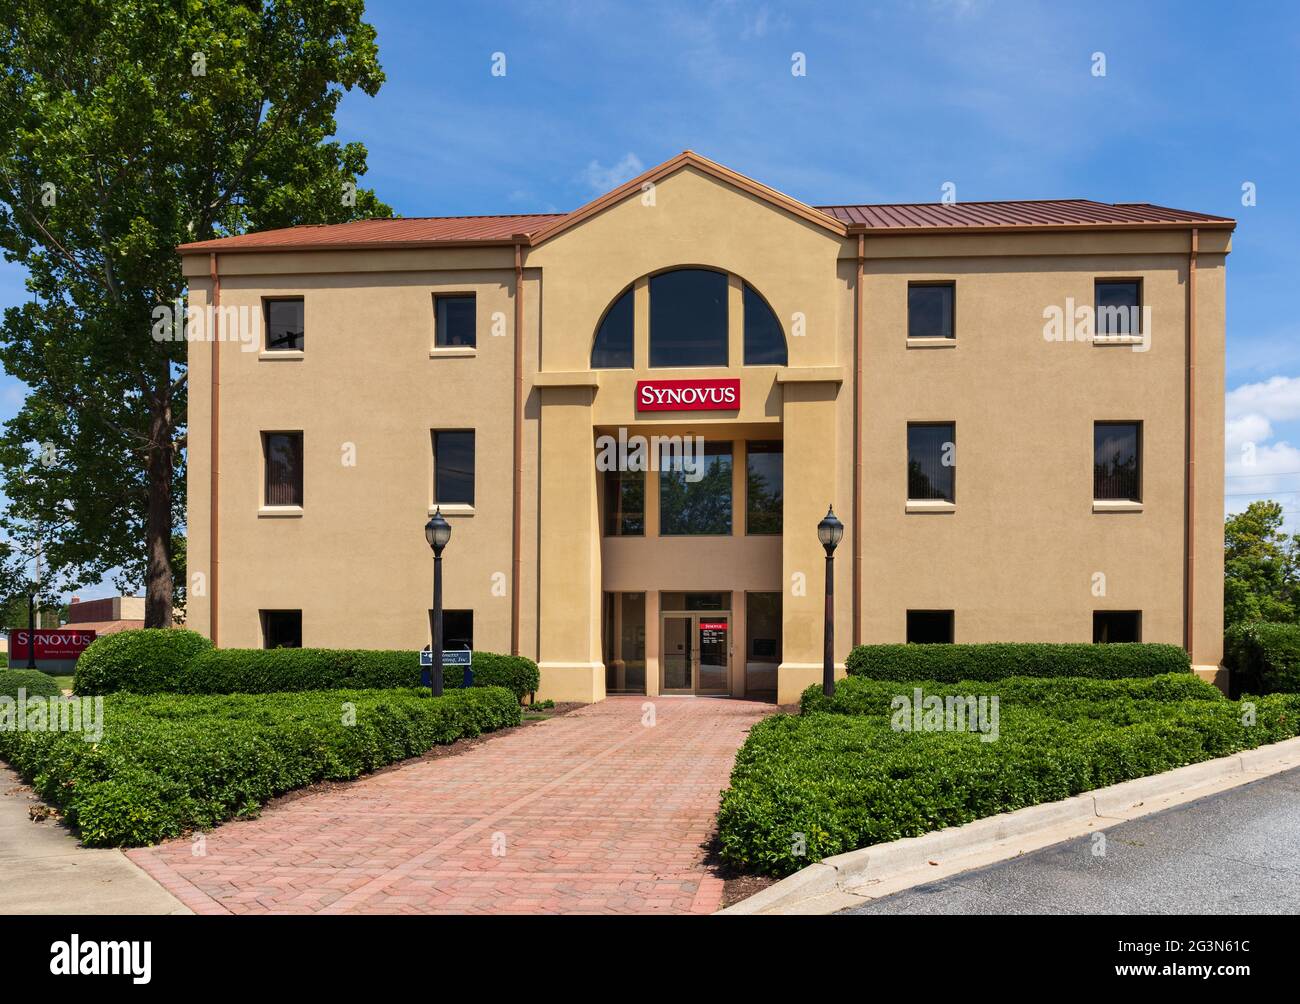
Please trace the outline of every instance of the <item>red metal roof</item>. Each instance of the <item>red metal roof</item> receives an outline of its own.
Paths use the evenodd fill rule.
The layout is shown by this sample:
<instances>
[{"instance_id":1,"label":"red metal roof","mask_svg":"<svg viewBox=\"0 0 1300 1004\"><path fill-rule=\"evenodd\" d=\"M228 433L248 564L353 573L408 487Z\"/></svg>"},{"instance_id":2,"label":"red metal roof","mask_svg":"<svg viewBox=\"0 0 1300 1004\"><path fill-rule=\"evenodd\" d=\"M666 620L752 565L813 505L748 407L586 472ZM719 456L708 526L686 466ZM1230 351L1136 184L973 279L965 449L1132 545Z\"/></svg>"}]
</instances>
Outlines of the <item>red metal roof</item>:
<instances>
[{"instance_id":1,"label":"red metal roof","mask_svg":"<svg viewBox=\"0 0 1300 1004\"><path fill-rule=\"evenodd\" d=\"M890 233L1035 229L1116 228L1153 229L1199 225L1214 228L1233 228L1232 219L1141 203L1110 204L1086 200L1066 200L813 206L851 229ZM177 249L182 253L400 248L489 243L511 243L514 237L538 232L572 214L553 213L483 216L376 219L337 224L299 226L185 244Z\"/></svg>"},{"instance_id":2,"label":"red metal roof","mask_svg":"<svg viewBox=\"0 0 1300 1004\"><path fill-rule=\"evenodd\" d=\"M1214 226L1233 226L1234 220L1144 203L1111 204L1079 199L1061 200L820 206L815 207L851 227L886 231L952 229L1096 227L1140 227L1203 224Z\"/></svg>"}]
</instances>

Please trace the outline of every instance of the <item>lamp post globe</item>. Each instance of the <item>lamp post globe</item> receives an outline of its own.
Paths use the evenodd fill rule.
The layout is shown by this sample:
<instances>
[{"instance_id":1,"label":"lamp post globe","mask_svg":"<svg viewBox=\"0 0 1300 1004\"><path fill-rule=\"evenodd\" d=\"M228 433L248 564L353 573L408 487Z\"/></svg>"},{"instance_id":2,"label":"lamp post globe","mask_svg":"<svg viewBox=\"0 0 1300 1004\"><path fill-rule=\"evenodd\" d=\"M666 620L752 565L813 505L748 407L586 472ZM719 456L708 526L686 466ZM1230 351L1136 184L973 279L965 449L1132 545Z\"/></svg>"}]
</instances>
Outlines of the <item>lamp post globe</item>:
<instances>
[{"instance_id":1,"label":"lamp post globe","mask_svg":"<svg viewBox=\"0 0 1300 1004\"><path fill-rule=\"evenodd\" d=\"M828 512L817 526L818 538L824 549L826 557L825 574L824 640L823 663L823 692L827 698L834 695L834 575L833 570L834 552L843 535L844 527L833 511L833 506L828 506Z\"/></svg>"},{"instance_id":2,"label":"lamp post globe","mask_svg":"<svg viewBox=\"0 0 1300 1004\"><path fill-rule=\"evenodd\" d=\"M443 692L443 622L442 599L442 553L451 536L451 525L442 517L439 506L424 528L426 540L433 552L434 562L433 611L430 684L432 696L439 697Z\"/></svg>"}]
</instances>

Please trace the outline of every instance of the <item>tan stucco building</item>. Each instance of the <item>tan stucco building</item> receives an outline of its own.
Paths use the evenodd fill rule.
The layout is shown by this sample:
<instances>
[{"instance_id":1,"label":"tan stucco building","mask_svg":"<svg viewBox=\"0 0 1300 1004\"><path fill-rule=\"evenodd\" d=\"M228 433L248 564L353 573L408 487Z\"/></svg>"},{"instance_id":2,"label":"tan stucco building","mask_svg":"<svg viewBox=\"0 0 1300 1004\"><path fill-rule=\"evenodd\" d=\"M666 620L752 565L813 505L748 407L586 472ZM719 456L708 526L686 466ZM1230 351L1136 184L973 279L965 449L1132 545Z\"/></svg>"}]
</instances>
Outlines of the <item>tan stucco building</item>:
<instances>
[{"instance_id":1,"label":"tan stucco building","mask_svg":"<svg viewBox=\"0 0 1300 1004\"><path fill-rule=\"evenodd\" d=\"M1155 640L1187 646L1196 665L1212 672L1221 659L1225 262L1234 221L1155 206L1078 201L810 207L688 152L570 214L368 221L225 238L181 247L189 287L189 624L224 646L284 645L418 649L428 643L432 561L422 527L437 505L454 527L444 560L448 642L537 658L543 697L591 702L610 692L757 695L788 701L821 676L824 558L815 527L831 503L847 529L835 559L836 662L857 642ZM635 471L636 437L702 437L704 451Z\"/></svg>"}]
</instances>

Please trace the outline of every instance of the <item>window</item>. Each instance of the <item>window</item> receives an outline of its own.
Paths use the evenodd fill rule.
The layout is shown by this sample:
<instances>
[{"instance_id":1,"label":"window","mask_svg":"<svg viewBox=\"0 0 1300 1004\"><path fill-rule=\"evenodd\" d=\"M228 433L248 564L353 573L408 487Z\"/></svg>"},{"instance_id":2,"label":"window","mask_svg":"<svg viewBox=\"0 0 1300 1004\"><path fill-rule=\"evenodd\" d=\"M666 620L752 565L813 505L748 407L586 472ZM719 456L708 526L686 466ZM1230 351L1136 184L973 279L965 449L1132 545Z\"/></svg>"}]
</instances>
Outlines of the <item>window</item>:
<instances>
[{"instance_id":1,"label":"window","mask_svg":"<svg viewBox=\"0 0 1300 1004\"><path fill-rule=\"evenodd\" d=\"M1094 427L1094 499L1141 502L1141 422L1095 422Z\"/></svg>"},{"instance_id":2,"label":"window","mask_svg":"<svg viewBox=\"0 0 1300 1004\"><path fill-rule=\"evenodd\" d=\"M602 646L606 677L606 693L644 694L646 681L646 659L645 650L646 634L645 593L603 593Z\"/></svg>"},{"instance_id":3,"label":"window","mask_svg":"<svg viewBox=\"0 0 1300 1004\"><path fill-rule=\"evenodd\" d=\"M783 496L783 443L779 441L759 441L746 443L746 532L750 534L780 534L782 530Z\"/></svg>"},{"instance_id":4,"label":"window","mask_svg":"<svg viewBox=\"0 0 1300 1004\"><path fill-rule=\"evenodd\" d=\"M909 423L907 428L908 446L908 500L955 502L955 425L951 423Z\"/></svg>"},{"instance_id":5,"label":"window","mask_svg":"<svg viewBox=\"0 0 1300 1004\"><path fill-rule=\"evenodd\" d=\"M782 595L778 592L752 592L746 594L746 610L745 689L747 694L776 691L777 687L777 668L782 658Z\"/></svg>"},{"instance_id":6,"label":"window","mask_svg":"<svg viewBox=\"0 0 1300 1004\"><path fill-rule=\"evenodd\" d=\"M304 303L302 299L269 299L264 301L264 307L266 332L265 351L302 351L304 347Z\"/></svg>"},{"instance_id":7,"label":"window","mask_svg":"<svg viewBox=\"0 0 1300 1004\"><path fill-rule=\"evenodd\" d=\"M458 650L473 650L473 610L455 610L443 609L443 651ZM433 610L428 611L430 634L431 639L433 632Z\"/></svg>"},{"instance_id":8,"label":"window","mask_svg":"<svg viewBox=\"0 0 1300 1004\"><path fill-rule=\"evenodd\" d=\"M435 347L476 347L476 298L474 294L458 294L456 295L435 295Z\"/></svg>"},{"instance_id":9,"label":"window","mask_svg":"<svg viewBox=\"0 0 1300 1004\"><path fill-rule=\"evenodd\" d=\"M1141 611L1093 611L1093 643L1135 643L1141 641Z\"/></svg>"},{"instance_id":10,"label":"window","mask_svg":"<svg viewBox=\"0 0 1300 1004\"><path fill-rule=\"evenodd\" d=\"M303 432L263 432L263 444L265 479L264 484L264 506L303 506Z\"/></svg>"},{"instance_id":11,"label":"window","mask_svg":"<svg viewBox=\"0 0 1300 1004\"><path fill-rule=\"evenodd\" d=\"M301 610L261 610L260 615L264 649L286 648L302 648L302 614Z\"/></svg>"},{"instance_id":12,"label":"window","mask_svg":"<svg viewBox=\"0 0 1300 1004\"><path fill-rule=\"evenodd\" d=\"M660 453L660 535L698 535L729 536L732 531L732 445L728 443L706 443L703 458L697 455L687 458L683 453L663 448Z\"/></svg>"},{"instance_id":13,"label":"window","mask_svg":"<svg viewBox=\"0 0 1300 1004\"><path fill-rule=\"evenodd\" d=\"M650 301L650 367L724 366L728 364L728 280L724 273L701 269L680 269L652 276L649 281Z\"/></svg>"},{"instance_id":14,"label":"window","mask_svg":"<svg viewBox=\"0 0 1300 1004\"><path fill-rule=\"evenodd\" d=\"M950 610L907 610L906 639L907 643L929 644L953 642L954 611Z\"/></svg>"},{"instance_id":15,"label":"window","mask_svg":"<svg viewBox=\"0 0 1300 1004\"><path fill-rule=\"evenodd\" d=\"M744 353L744 365L787 365L787 350L783 329L772 309L749 283L743 285Z\"/></svg>"},{"instance_id":16,"label":"window","mask_svg":"<svg viewBox=\"0 0 1300 1004\"><path fill-rule=\"evenodd\" d=\"M599 326L591 354L591 368L631 368L634 364L634 301L633 290L630 286L607 311Z\"/></svg>"},{"instance_id":17,"label":"window","mask_svg":"<svg viewBox=\"0 0 1300 1004\"><path fill-rule=\"evenodd\" d=\"M434 477L434 503L438 505L463 504L474 505L475 435L473 430L456 431L433 431Z\"/></svg>"},{"instance_id":18,"label":"window","mask_svg":"<svg viewBox=\"0 0 1300 1004\"><path fill-rule=\"evenodd\" d=\"M1095 284L1095 334L1102 337L1131 336L1141 335L1141 282L1137 280L1097 280Z\"/></svg>"},{"instance_id":19,"label":"window","mask_svg":"<svg viewBox=\"0 0 1300 1004\"><path fill-rule=\"evenodd\" d=\"M954 310L955 299L955 283L908 283L908 338L942 338L953 339L955 335Z\"/></svg>"},{"instance_id":20,"label":"window","mask_svg":"<svg viewBox=\"0 0 1300 1004\"><path fill-rule=\"evenodd\" d=\"M644 498L645 482L644 471L605 471L604 478L605 498L604 531L607 536L642 536L645 532Z\"/></svg>"}]
</instances>

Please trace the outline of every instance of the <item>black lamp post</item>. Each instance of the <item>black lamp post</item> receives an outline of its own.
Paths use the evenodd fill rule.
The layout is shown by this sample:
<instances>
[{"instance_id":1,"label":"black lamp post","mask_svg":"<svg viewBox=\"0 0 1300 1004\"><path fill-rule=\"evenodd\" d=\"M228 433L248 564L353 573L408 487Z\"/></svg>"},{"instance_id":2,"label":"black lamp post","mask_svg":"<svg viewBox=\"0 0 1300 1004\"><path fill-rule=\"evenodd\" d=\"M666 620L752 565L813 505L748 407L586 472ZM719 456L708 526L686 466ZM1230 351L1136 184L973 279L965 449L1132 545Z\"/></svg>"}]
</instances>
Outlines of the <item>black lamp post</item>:
<instances>
[{"instance_id":1,"label":"black lamp post","mask_svg":"<svg viewBox=\"0 0 1300 1004\"><path fill-rule=\"evenodd\" d=\"M439 697L443 692L443 621L442 598L442 552L449 540L452 526L441 516L440 506L425 526L426 539L433 551L434 565L433 616L431 658L431 682L432 696Z\"/></svg>"},{"instance_id":2,"label":"black lamp post","mask_svg":"<svg viewBox=\"0 0 1300 1004\"><path fill-rule=\"evenodd\" d=\"M844 529L843 525L833 512L833 507L828 506L828 513L818 524L818 538L826 552L825 577L824 645L823 670L823 691L826 697L834 696L834 664L833 653L834 631L834 583L833 570L834 552L843 535Z\"/></svg>"}]
</instances>

